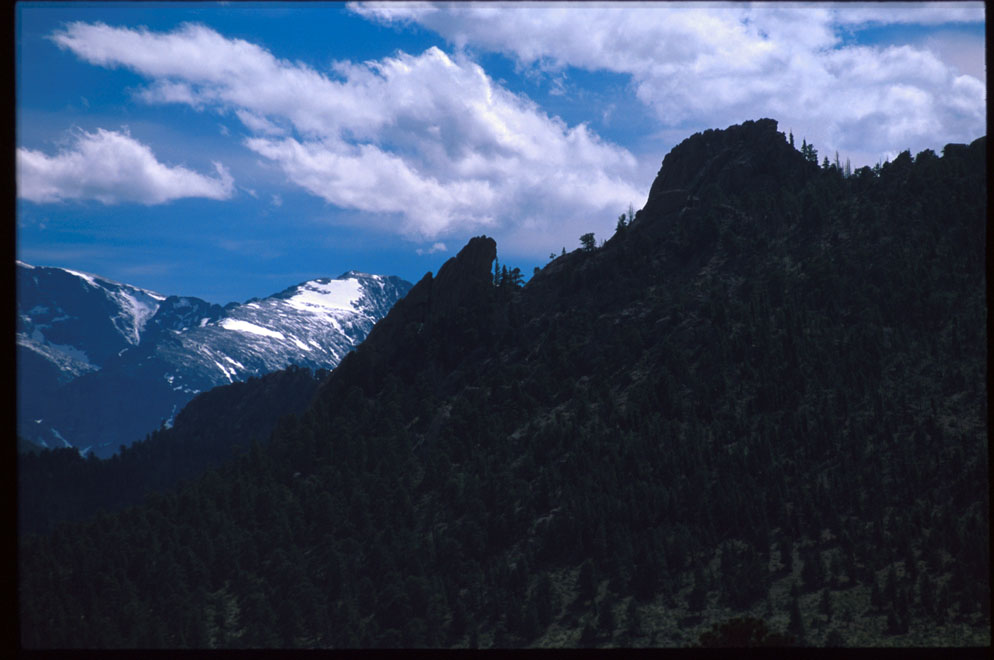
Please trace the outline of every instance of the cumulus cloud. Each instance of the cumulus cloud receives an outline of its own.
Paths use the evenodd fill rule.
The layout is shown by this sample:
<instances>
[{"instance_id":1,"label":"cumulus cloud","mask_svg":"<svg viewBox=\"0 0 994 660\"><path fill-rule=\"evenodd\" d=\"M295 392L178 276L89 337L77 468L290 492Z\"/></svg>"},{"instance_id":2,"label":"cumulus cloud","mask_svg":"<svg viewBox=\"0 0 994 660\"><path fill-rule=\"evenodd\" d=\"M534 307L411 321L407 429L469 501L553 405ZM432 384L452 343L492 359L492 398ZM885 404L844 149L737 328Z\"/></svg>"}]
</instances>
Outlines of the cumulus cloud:
<instances>
[{"instance_id":1,"label":"cumulus cloud","mask_svg":"<svg viewBox=\"0 0 994 660\"><path fill-rule=\"evenodd\" d=\"M21 198L40 203L92 199L108 204L131 202L152 205L188 197L200 197L220 200L230 198L234 191L233 179L223 165L214 162L216 177L206 176L181 166L169 166L159 162L148 146L132 138L128 133L98 129L92 133L82 131L77 133L71 146L52 156L32 149L18 148L16 154L17 195Z\"/></svg>"},{"instance_id":2,"label":"cumulus cloud","mask_svg":"<svg viewBox=\"0 0 994 660\"><path fill-rule=\"evenodd\" d=\"M464 56L452 56L435 47L417 55L402 53L373 62L337 62L330 71L320 72L304 64L280 59L255 44L225 37L202 25L184 25L169 33L76 22L51 36L55 43L96 65L128 68L150 78L148 87L137 94L146 102L177 103L234 114L248 131L244 145L280 167L290 181L334 205L372 213L368 221L416 240L431 240L448 235L483 230L511 235L527 228L555 235L563 225L575 219L601 215L608 219L632 200L643 198L646 191L634 186L637 164L629 151L603 140L584 125L570 126L492 80L482 68Z\"/></svg>"},{"instance_id":3,"label":"cumulus cloud","mask_svg":"<svg viewBox=\"0 0 994 660\"><path fill-rule=\"evenodd\" d=\"M803 5L771 3L767 4L611 5L499 7L483 4L434 4L352 3L349 9L370 19L389 24L415 23L438 33L459 48L468 47L507 54L523 66L549 71L571 67L629 75L637 97L652 109L663 126L717 127L761 116L773 116L824 149L861 150L868 156L895 149L917 148L973 139L986 131L986 89L983 80L966 74L968 66L951 64L926 45L871 47L843 42L841 34L869 26L895 23L930 25L976 23L985 20L981 3L831 4ZM983 48L973 49L973 60L983 62Z\"/></svg>"}]
</instances>

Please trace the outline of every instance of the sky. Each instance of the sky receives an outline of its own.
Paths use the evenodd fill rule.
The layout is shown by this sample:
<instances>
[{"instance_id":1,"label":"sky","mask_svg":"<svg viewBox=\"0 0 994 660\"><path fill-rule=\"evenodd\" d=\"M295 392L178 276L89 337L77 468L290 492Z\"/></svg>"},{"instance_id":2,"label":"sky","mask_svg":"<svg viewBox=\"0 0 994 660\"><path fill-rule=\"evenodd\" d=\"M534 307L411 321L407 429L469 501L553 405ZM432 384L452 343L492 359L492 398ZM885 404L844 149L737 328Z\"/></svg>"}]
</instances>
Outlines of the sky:
<instances>
[{"instance_id":1,"label":"sky","mask_svg":"<svg viewBox=\"0 0 994 660\"><path fill-rule=\"evenodd\" d=\"M15 8L17 258L33 265L68 267L166 294L194 296L220 304L269 295L303 281L353 270L421 280L478 234L496 237L500 262L529 273L588 232L607 239L623 211L641 208L667 151L694 133L766 117L825 155L860 166L979 137L986 133L985 12L981 2L899 3L482 3L63 3L21 2Z\"/></svg>"}]
</instances>

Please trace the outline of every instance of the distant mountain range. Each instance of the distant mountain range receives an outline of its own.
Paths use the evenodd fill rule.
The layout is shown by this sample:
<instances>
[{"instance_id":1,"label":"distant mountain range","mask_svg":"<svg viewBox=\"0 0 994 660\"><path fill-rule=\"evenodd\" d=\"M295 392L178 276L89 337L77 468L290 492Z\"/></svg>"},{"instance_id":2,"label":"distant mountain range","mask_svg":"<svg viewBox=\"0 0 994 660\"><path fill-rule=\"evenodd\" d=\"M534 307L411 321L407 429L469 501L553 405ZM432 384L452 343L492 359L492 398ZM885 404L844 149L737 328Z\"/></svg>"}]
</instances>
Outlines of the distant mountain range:
<instances>
[{"instance_id":1,"label":"distant mountain range","mask_svg":"<svg viewBox=\"0 0 994 660\"><path fill-rule=\"evenodd\" d=\"M167 296L93 275L62 268L38 267L17 261L17 395L19 448L74 446L104 457L163 425L169 427L175 414L197 393L295 365L315 369L332 369L352 348L360 343L376 322L411 288L411 284L397 277L348 272L335 279L323 278L305 282L265 298L219 306L194 297Z\"/></svg>"}]
</instances>

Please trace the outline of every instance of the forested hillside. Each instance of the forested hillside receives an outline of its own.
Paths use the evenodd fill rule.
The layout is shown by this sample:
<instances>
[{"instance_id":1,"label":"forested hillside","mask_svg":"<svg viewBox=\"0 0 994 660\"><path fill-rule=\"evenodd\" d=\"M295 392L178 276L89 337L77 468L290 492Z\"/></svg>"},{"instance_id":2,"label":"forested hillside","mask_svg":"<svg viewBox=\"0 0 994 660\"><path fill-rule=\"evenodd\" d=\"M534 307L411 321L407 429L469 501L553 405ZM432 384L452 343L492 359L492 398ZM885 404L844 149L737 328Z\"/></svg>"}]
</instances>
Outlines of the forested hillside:
<instances>
[{"instance_id":1,"label":"forested hillside","mask_svg":"<svg viewBox=\"0 0 994 660\"><path fill-rule=\"evenodd\" d=\"M196 397L180 411L172 427L154 431L143 440L121 449L108 460L99 460L92 453L84 459L76 448L45 450L35 448L18 457L18 528L21 533L48 531L54 523L91 517L100 511L111 511L140 503L147 493L175 487L182 480L194 477L235 456L237 450L247 450L252 441L265 442L281 417L304 411L310 405L319 383L329 372L292 367L285 370L215 388Z\"/></svg>"},{"instance_id":2,"label":"forested hillside","mask_svg":"<svg viewBox=\"0 0 994 660\"><path fill-rule=\"evenodd\" d=\"M25 647L128 647L671 646L741 644L973 646L990 644L985 268L986 206L985 138L912 157L907 151L877 170L822 168L793 148L771 119L694 135L668 153L644 207L599 248L590 244L553 260L524 286L492 274L496 243L481 236L411 290L331 374L307 411L278 426L272 438L181 489L122 512L20 539L20 627Z\"/></svg>"}]
</instances>

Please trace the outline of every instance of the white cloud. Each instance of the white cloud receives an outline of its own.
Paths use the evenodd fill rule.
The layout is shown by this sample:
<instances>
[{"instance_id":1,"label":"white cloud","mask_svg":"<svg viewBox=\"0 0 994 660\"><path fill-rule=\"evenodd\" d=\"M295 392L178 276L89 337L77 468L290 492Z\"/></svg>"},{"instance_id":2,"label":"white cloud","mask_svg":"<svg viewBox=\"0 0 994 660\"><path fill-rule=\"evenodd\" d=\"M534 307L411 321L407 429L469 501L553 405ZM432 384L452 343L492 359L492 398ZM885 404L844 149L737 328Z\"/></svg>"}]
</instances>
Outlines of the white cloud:
<instances>
[{"instance_id":1,"label":"white cloud","mask_svg":"<svg viewBox=\"0 0 994 660\"><path fill-rule=\"evenodd\" d=\"M955 23L983 22L985 18L984 5L980 2L871 2L869 3L848 3L836 6L833 12L835 21L841 24L904 24L935 25Z\"/></svg>"},{"instance_id":2,"label":"white cloud","mask_svg":"<svg viewBox=\"0 0 994 660\"><path fill-rule=\"evenodd\" d=\"M578 217L616 217L617 210L646 195L633 184L636 160L626 149L603 141L583 124L571 127L493 81L480 67L464 56L451 57L438 48L361 63L339 61L327 75L302 64L279 59L261 47L241 40L226 38L204 26L186 24L167 34L95 24L73 23L51 37L56 43L95 65L127 67L149 78L150 86L139 95L146 102L177 103L234 114L250 133L243 144L269 161L278 164L291 182L335 205L368 212L367 222L419 241L483 230L512 237L526 229L572 236L576 231L562 228ZM542 253L548 245L531 247Z\"/></svg>"},{"instance_id":3,"label":"white cloud","mask_svg":"<svg viewBox=\"0 0 994 660\"><path fill-rule=\"evenodd\" d=\"M986 81L985 43L984 36L967 33L961 30L939 30L930 33L919 42L920 47L933 52L941 61L954 67L958 73L968 75L979 81Z\"/></svg>"},{"instance_id":4,"label":"white cloud","mask_svg":"<svg viewBox=\"0 0 994 660\"><path fill-rule=\"evenodd\" d=\"M150 205L187 197L201 197L220 200L230 198L234 192L233 179L223 165L214 162L216 177L205 176L181 166L170 167L158 161L148 146L132 138L128 133L97 129L94 133L78 132L72 145L53 156L32 149L18 148L16 154L17 193L19 197L39 203L92 199L108 204L132 202Z\"/></svg>"},{"instance_id":5,"label":"white cloud","mask_svg":"<svg viewBox=\"0 0 994 660\"><path fill-rule=\"evenodd\" d=\"M441 242L435 242L431 247L426 249L422 248L415 249L415 252L419 255L428 255L433 254L439 252L444 252L448 249L445 244Z\"/></svg>"},{"instance_id":6,"label":"white cloud","mask_svg":"<svg viewBox=\"0 0 994 660\"><path fill-rule=\"evenodd\" d=\"M549 71L571 67L630 75L638 99L650 107L664 126L680 126L686 130L716 127L765 116L773 116L825 150L862 151L865 158L894 149L936 147L950 141L968 141L986 131L986 88L982 77L963 77L982 69L983 49L974 48L954 62L938 57L950 51L916 45L872 47L842 44L841 32L880 24L911 23L929 26L983 22L985 9L981 3L827 4L648 4L530 5L514 7L473 4L392 5L349 4L353 12L384 23L416 23L438 33L461 49L466 46L506 54L522 66Z\"/></svg>"},{"instance_id":7,"label":"white cloud","mask_svg":"<svg viewBox=\"0 0 994 660\"><path fill-rule=\"evenodd\" d=\"M259 115L242 109L237 109L235 114L243 124L253 132L260 133L267 135L285 135L287 131Z\"/></svg>"},{"instance_id":8,"label":"white cloud","mask_svg":"<svg viewBox=\"0 0 994 660\"><path fill-rule=\"evenodd\" d=\"M188 104L197 109L201 109L203 104L192 87L186 84L167 81L160 81L150 87L139 91L138 97L148 103L177 103Z\"/></svg>"}]
</instances>

